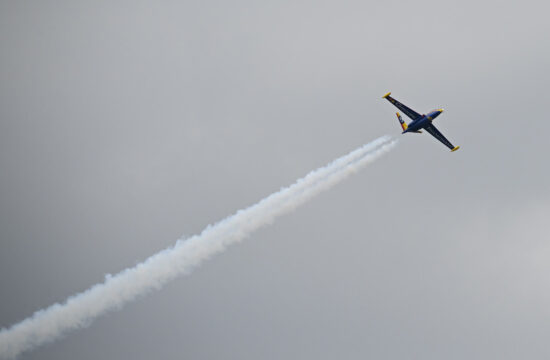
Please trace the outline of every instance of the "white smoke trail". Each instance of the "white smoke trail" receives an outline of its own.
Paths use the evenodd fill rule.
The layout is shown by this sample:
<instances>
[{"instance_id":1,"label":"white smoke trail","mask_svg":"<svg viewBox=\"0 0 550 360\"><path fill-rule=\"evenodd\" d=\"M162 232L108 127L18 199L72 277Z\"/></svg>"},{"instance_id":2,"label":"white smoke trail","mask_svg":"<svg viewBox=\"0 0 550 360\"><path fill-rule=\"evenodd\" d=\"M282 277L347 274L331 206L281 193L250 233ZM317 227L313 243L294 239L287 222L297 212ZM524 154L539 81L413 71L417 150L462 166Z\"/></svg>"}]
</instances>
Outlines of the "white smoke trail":
<instances>
[{"instance_id":1,"label":"white smoke trail","mask_svg":"<svg viewBox=\"0 0 550 360\"><path fill-rule=\"evenodd\" d=\"M3 328L0 332L0 358L13 358L24 352L59 338L71 330L87 326L97 317L111 310L119 308L139 296L160 288L169 281L180 275L188 273L205 260L222 251L230 244L241 241L257 229L272 222L276 218L292 210L321 192L326 190L390 150L398 143L387 135L371 142L332 162L326 166L313 171L290 186L268 196L254 205L239 211L216 224L207 226L201 233L184 240L178 240L174 246L159 252L132 268L128 268L113 276L107 275L104 282L95 285L85 291L70 297L62 304L57 303L35 313L30 317L8 328Z\"/></svg>"}]
</instances>

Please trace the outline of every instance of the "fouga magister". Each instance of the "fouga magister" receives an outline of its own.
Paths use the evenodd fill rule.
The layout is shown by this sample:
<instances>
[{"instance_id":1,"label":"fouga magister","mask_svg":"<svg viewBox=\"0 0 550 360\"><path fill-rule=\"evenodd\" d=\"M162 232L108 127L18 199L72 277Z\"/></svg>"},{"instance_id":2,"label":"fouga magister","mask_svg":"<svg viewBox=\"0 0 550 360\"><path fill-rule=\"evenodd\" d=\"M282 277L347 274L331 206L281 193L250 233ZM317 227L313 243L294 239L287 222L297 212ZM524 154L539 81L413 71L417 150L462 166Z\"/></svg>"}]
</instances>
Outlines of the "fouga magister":
<instances>
[{"instance_id":1,"label":"fouga magister","mask_svg":"<svg viewBox=\"0 0 550 360\"><path fill-rule=\"evenodd\" d=\"M446 146L453 152L459 149L459 146L454 147L439 131L432 123L434 119L443 112L443 109L438 109L422 115L416 112L410 108L391 97L391 92L389 92L382 97L389 101L411 119L413 121L408 124L404 122L398 111L396 114L398 119L403 129L403 134L410 132L415 133L421 133L422 128L429 133Z\"/></svg>"}]
</instances>

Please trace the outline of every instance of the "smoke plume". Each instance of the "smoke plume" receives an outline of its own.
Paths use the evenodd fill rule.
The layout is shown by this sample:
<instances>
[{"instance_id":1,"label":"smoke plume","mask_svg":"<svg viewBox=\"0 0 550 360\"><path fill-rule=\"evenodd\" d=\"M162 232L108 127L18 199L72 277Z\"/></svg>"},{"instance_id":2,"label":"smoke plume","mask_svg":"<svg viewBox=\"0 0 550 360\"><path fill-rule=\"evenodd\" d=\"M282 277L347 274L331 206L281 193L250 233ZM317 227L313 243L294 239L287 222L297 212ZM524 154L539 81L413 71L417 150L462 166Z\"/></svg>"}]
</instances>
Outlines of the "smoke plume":
<instances>
[{"instance_id":1,"label":"smoke plume","mask_svg":"<svg viewBox=\"0 0 550 360\"><path fill-rule=\"evenodd\" d=\"M320 193L327 190L393 148L398 141L385 135L337 159L325 166L311 172L291 185L268 196L250 207L243 209L213 225L209 225L200 234L176 241L175 245L159 252L133 267L126 269L115 275L107 275L104 281L68 298L64 303L57 303L36 312L30 317L22 321L0 331L0 358L13 358L24 352L53 341L73 330L87 326L97 317L109 311L120 308L137 297L159 289L169 281L179 276L190 273L193 269L212 256L223 251L228 246L244 239L257 229L271 223L278 217L294 209Z\"/></svg>"}]
</instances>

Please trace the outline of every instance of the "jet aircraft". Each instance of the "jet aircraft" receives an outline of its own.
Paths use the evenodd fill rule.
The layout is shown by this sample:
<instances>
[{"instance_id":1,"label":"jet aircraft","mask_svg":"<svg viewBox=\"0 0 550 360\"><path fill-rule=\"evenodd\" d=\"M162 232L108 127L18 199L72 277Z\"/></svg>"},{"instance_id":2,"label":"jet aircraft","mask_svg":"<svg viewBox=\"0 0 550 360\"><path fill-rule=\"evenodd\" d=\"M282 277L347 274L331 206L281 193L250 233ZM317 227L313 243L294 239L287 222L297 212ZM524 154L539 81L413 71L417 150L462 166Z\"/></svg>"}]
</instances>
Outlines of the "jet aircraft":
<instances>
[{"instance_id":1,"label":"jet aircraft","mask_svg":"<svg viewBox=\"0 0 550 360\"><path fill-rule=\"evenodd\" d=\"M459 149L459 146L454 147L439 131L432 123L434 119L442 113L443 109L434 110L426 114L420 114L391 97L391 92L389 92L382 97L389 101L411 119L413 121L408 124L404 122L398 111L396 114L403 130L402 135L409 132L416 133L421 133L421 129L425 130L446 146L453 152Z\"/></svg>"}]
</instances>

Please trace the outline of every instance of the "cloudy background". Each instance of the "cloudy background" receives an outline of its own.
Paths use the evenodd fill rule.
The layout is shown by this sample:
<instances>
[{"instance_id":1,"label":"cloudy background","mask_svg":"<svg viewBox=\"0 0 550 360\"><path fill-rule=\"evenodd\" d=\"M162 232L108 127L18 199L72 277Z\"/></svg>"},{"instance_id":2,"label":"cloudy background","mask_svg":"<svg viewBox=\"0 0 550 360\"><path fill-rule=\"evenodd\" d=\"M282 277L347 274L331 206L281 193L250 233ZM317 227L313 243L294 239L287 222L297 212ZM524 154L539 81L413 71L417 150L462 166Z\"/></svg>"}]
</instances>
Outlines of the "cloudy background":
<instances>
[{"instance_id":1,"label":"cloudy background","mask_svg":"<svg viewBox=\"0 0 550 360\"><path fill-rule=\"evenodd\" d=\"M286 1L281 2L235 1L87 2L1 1L0 10L0 326L8 326L135 263L243 207L253 203L317 167L381 135L400 133L394 108L380 97L387 91L421 113L442 106L446 111L435 124L461 151L452 154L428 134L403 136L397 149L357 175L202 266L199 270L55 343L23 355L24 359L283 359L411 359L515 358L546 359L550 356L550 243L547 226L550 209L547 112L550 53L548 6L545 1L439 1L401 2L365 1Z\"/></svg>"}]
</instances>

